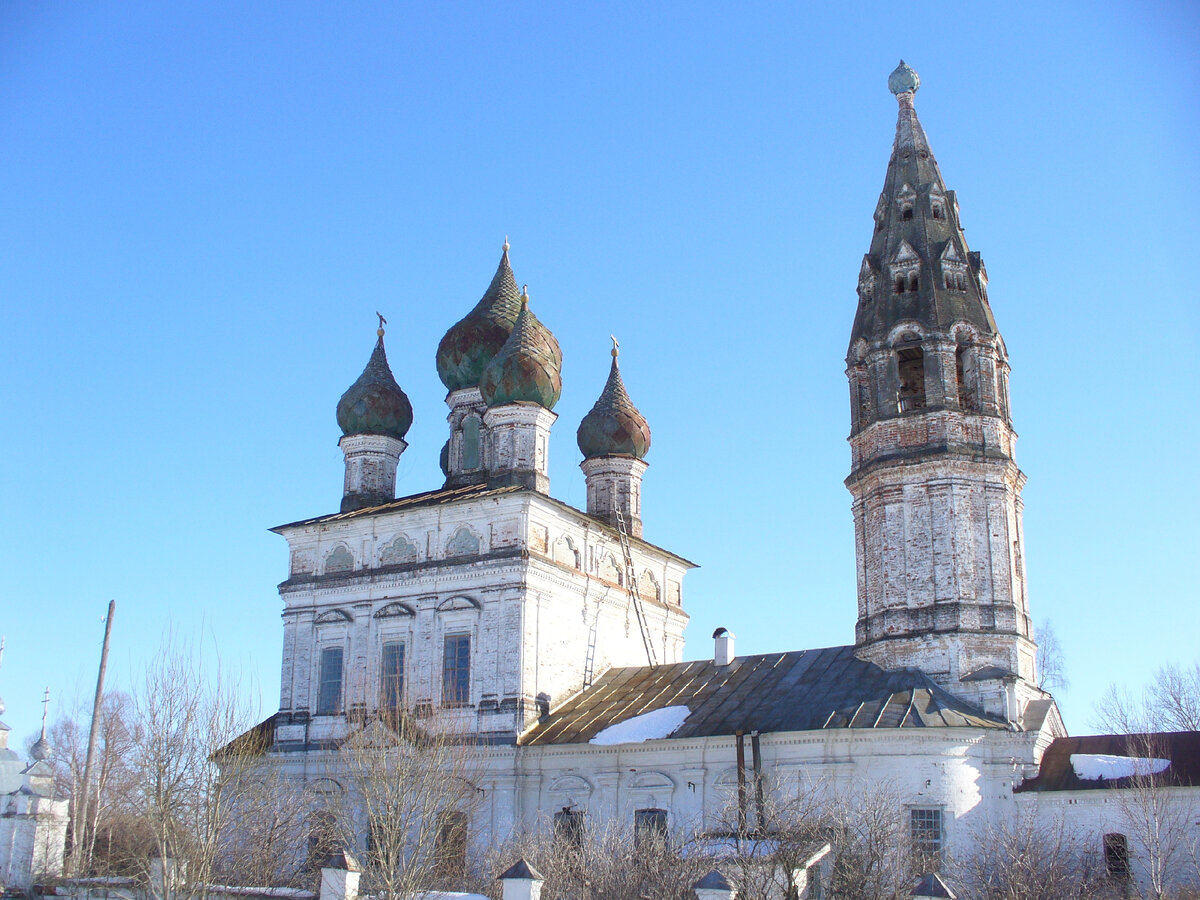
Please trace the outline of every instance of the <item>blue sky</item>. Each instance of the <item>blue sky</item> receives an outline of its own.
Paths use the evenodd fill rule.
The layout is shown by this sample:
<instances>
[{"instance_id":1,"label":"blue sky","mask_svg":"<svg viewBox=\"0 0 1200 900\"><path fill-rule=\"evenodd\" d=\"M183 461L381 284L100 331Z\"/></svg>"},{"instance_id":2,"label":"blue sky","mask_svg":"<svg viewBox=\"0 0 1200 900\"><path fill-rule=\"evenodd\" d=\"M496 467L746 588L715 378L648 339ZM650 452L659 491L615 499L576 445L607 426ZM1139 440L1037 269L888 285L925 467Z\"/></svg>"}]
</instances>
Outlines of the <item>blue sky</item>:
<instances>
[{"instance_id":1,"label":"blue sky","mask_svg":"<svg viewBox=\"0 0 1200 900\"><path fill-rule=\"evenodd\" d=\"M987 260L992 304L1011 356L1013 410L1026 486L1026 557L1034 618L1054 621L1074 683L1060 698L1071 730L1087 732L1093 700L1111 680L1139 685L1163 662L1194 660L1198 641L1197 327L1195 262L1200 239L1200 12L1193 3L925 4L365 4L176 2L169 4L4 4L0 9L0 422L4 452L0 475L0 632L8 637L0 681L16 743L36 727L44 685L64 702L90 691L107 600L118 599L110 680L124 686L167 629L191 636L241 674L267 714L277 701L284 544L267 527L336 509L343 479L333 407L368 359L378 310L389 317L388 356L416 411L398 487L406 493L437 487L446 412L433 361L438 338L479 299L508 234L516 276L563 347L565 385L551 451L552 493L575 506L586 503L573 432L605 382L610 331L622 339L624 380L655 433L644 494L647 538L702 564L685 582L690 657L708 655L714 626L736 630L743 654L852 642L855 604L844 354L896 116L886 77L903 56L923 77L916 104L949 187L957 190L969 244Z\"/></svg>"}]
</instances>

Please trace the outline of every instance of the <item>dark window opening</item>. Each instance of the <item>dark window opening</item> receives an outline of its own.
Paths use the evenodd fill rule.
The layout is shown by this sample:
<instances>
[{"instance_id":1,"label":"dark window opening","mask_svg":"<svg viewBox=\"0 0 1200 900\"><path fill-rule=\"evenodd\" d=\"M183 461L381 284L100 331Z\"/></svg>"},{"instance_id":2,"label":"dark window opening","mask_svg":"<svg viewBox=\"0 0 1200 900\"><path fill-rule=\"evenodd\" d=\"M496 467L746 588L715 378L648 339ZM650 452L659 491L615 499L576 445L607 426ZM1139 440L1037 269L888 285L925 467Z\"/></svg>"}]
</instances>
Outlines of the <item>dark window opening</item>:
<instances>
[{"instance_id":1,"label":"dark window opening","mask_svg":"<svg viewBox=\"0 0 1200 900\"><path fill-rule=\"evenodd\" d=\"M905 278L902 274L896 277L894 291L898 294L903 294L905 291Z\"/></svg>"},{"instance_id":2,"label":"dark window opening","mask_svg":"<svg viewBox=\"0 0 1200 900\"><path fill-rule=\"evenodd\" d=\"M899 396L900 411L904 412L926 408L925 388L924 355L920 348L906 348L898 352Z\"/></svg>"},{"instance_id":3,"label":"dark window opening","mask_svg":"<svg viewBox=\"0 0 1200 900\"><path fill-rule=\"evenodd\" d=\"M439 879L460 877L465 873L466 867L467 839L467 815L457 810L444 812L439 816L434 848L435 862L435 871Z\"/></svg>"},{"instance_id":4,"label":"dark window opening","mask_svg":"<svg viewBox=\"0 0 1200 900\"><path fill-rule=\"evenodd\" d=\"M322 648L320 659L318 697L316 714L321 715L332 715L340 712L341 704L343 659L343 651L341 647Z\"/></svg>"},{"instance_id":5,"label":"dark window opening","mask_svg":"<svg viewBox=\"0 0 1200 900\"><path fill-rule=\"evenodd\" d=\"M470 637L466 635L449 635L444 640L442 701L445 706L461 706L469 703L470 667Z\"/></svg>"},{"instance_id":6,"label":"dark window opening","mask_svg":"<svg viewBox=\"0 0 1200 900\"><path fill-rule=\"evenodd\" d=\"M389 711L398 710L402 705L404 684L405 643L396 641L384 643L382 647L381 666L381 707Z\"/></svg>"},{"instance_id":7,"label":"dark window opening","mask_svg":"<svg viewBox=\"0 0 1200 900\"><path fill-rule=\"evenodd\" d=\"M908 292L917 292L919 289L919 278L918 274L914 273L909 276L908 283Z\"/></svg>"},{"instance_id":8,"label":"dark window opening","mask_svg":"<svg viewBox=\"0 0 1200 900\"><path fill-rule=\"evenodd\" d=\"M667 836L668 815L666 809L654 808L636 810L634 816L634 830L635 846L640 846L648 842L661 844L666 842Z\"/></svg>"},{"instance_id":9,"label":"dark window opening","mask_svg":"<svg viewBox=\"0 0 1200 900\"><path fill-rule=\"evenodd\" d=\"M1119 833L1108 833L1103 836L1103 846L1106 869L1109 876L1116 878L1127 878L1130 872L1128 848L1126 835Z\"/></svg>"},{"instance_id":10,"label":"dark window opening","mask_svg":"<svg viewBox=\"0 0 1200 900\"><path fill-rule=\"evenodd\" d=\"M935 863L940 856L943 844L943 817L941 809L915 808L910 810L911 836L914 854L921 860L927 863Z\"/></svg>"},{"instance_id":11,"label":"dark window opening","mask_svg":"<svg viewBox=\"0 0 1200 900\"><path fill-rule=\"evenodd\" d=\"M913 217L913 211L912 207L905 207L902 211L902 220L911 220Z\"/></svg>"},{"instance_id":12,"label":"dark window opening","mask_svg":"<svg viewBox=\"0 0 1200 900\"><path fill-rule=\"evenodd\" d=\"M310 814L308 821L307 853L305 865L306 870L312 872L320 868L326 858L336 850L338 843L337 822L333 813L327 810L317 810Z\"/></svg>"},{"instance_id":13,"label":"dark window opening","mask_svg":"<svg viewBox=\"0 0 1200 900\"><path fill-rule=\"evenodd\" d=\"M584 833L585 817L583 812L565 806L561 811L554 814L553 821L553 830L555 841L574 848L582 847Z\"/></svg>"},{"instance_id":14,"label":"dark window opening","mask_svg":"<svg viewBox=\"0 0 1200 900\"><path fill-rule=\"evenodd\" d=\"M931 209L932 211L932 218L936 220L944 219L944 212L942 207L938 204L933 204Z\"/></svg>"},{"instance_id":15,"label":"dark window opening","mask_svg":"<svg viewBox=\"0 0 1200 900\"><path fill-rule=\"evenodd\" d=\"M480 468L480 419L474 416L469 416L462 421L462 466L464 470L471 470Z\"/></svg>"},{"instance_id":16,"label":"dark window opening","mask_svg":"<svg viewBox=\"0 0 1200 900\"><path fill-rule=\"evenodd\" d=\"M977 372L973 355L968 347L960 346L956 351L956 371L959 401L961 408L974 411L978 408L976 387L977 383Z\"/></svg>"}]
</instances>

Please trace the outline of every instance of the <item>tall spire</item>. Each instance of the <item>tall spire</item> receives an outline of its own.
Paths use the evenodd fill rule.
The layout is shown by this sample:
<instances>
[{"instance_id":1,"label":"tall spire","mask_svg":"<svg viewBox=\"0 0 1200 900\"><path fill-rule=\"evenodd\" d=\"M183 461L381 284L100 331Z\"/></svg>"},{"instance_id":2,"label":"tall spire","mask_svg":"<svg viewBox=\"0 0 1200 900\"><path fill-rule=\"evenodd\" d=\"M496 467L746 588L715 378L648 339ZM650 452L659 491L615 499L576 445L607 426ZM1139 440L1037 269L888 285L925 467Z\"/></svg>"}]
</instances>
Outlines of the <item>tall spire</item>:
<instances>
[{"instance_id":1,"label":"tall spire","mask_svg":"<svg viewBox=\"0 0 1200 900\"><path fill-rule=\"evenodd\" d=\"M984 334L994 335L998 331L986 297L986 273L979 255L969 250L959 219L956 195L947 188L914 106L914 96L920 85L918 73L902 61L888 79L888 87L895 95L899 104L895 136L882 191L874 215L875 226L869 251L864 257L859 277L859 306L851 337L851 347L857 340L882 341L899 322L912 319L931 329L945 330L955 322L965 321Z\"/></svg>"}]
</instances>

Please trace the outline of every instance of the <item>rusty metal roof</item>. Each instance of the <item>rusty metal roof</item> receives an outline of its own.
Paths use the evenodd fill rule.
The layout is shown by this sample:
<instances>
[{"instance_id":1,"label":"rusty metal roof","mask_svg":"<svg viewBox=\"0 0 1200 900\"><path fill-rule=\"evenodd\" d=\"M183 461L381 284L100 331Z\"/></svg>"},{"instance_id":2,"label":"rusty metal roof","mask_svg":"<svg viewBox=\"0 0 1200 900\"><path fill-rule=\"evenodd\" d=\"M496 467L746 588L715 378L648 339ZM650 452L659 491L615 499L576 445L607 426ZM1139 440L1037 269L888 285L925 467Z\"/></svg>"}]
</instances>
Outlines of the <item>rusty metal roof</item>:
<instances>
[{"instance_id":1,"label":"rusty metal roof","mask_svg":"<svg viewBox=\"0 0 1200 900\"><path fill-rule=\"evenodd\" d=\"M1038 775L1014 788L1014 792L1031 792L1126 788L1151 783L1165 786L1200 785L1200 731L1140 734L1091 735L1059 738L1053 741L1042 756ZM1140 778L1135 776L1111 779L1082 779L1077 776L1071 761L1072 754L1099 754L1122 757L1152 757L1168 759L1172 762L1165 772Z\"/></svg>"},{"instance_id":2,"label":"rusty metal roof","mask_svg":"<svg viewBox=\"0 0 1200 900\"><path fill-rule=\"evenodd\" d=\"M922 672L911 668L888 670L856 657L852 645L828 648L740 657L727 666L718 666L710 659L650 667L630 667L609 670L588 690L573 697L520 738L523 745L585 743L609 725L668 706L688 706L691 714L670 737L683 738L731 735L737 732L787 732L839 728L978 727L1008 729L1010 725L947 693Z\"/></svg>"}]
</instances>

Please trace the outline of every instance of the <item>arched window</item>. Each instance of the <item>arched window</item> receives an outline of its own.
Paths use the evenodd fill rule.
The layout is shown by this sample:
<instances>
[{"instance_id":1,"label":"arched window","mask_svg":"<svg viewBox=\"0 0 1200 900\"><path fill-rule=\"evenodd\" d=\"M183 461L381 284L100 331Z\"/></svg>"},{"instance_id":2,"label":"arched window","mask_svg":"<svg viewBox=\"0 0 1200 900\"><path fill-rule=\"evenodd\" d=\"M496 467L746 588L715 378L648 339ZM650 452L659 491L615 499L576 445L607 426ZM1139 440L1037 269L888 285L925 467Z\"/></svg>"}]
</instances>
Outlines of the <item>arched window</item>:
<instances>
[{"instance_id":1,"label":"arched window","mask_svg":"<svg viewBox=\"0 0 1200 900\"><path fill-rule=\"evenodd\" d=\"M897 275L895 282L895 293L902 294L905 292L905 275Z\"/></svg>"},{"instance_id":2,"label":"arched window","mask_svg":"<svg viewBox=\"0 0 1200 900\"><path fill-rule=\"evenodd\" d=\"M933 203L931 207L932 217L933 219L938 220L944 219L944 210L940 203Z\"/></svg>"},{"instance_id":3,"label":"arched window","mask_svg":"<svg viewBox=\"0 0 1200 900\"><path fill-rule=\"evenodd\" d=\"M924 362L923 350L919 348L906 348L897 352L899 384L899 404L901 413L925 408L926 404Z\"/></svg>"},{"instance_id":4,"label":"arched window","mask_svg":"<svg viewBox=\"0 0 1200 900\"><path fill-rule=\"evenodd\" d=\"M434 849L435 862L434 869L439 878L448 879L461 876L466 869L467 833L468 819L462 811L449 810L439 814Z\"/></svg>"},{"instance_id":5,"label":"arched window","mask_svg":"<svg viewBox=\"0 0 1200 900\"><path fill-rule=\"evenodd\" d=\"M577 848L581 846L584 834L585 816L584 812L565 806L561 811L554 814L553 821L554 840L570 847Z\"/></svg>"},{"instance_id":6,"label":"arched window","mask_svg":"<svg viewBox=\"0 0 1200 900\"><path fill-rule=\"evenodd\" d=\"M1128 878L1130 873L1128 846L1126 835L1119 833L1108 833L1103 836L1103 847L1106 869L1109 876L1116 878Z\"/></svg>"}]
</instances>

